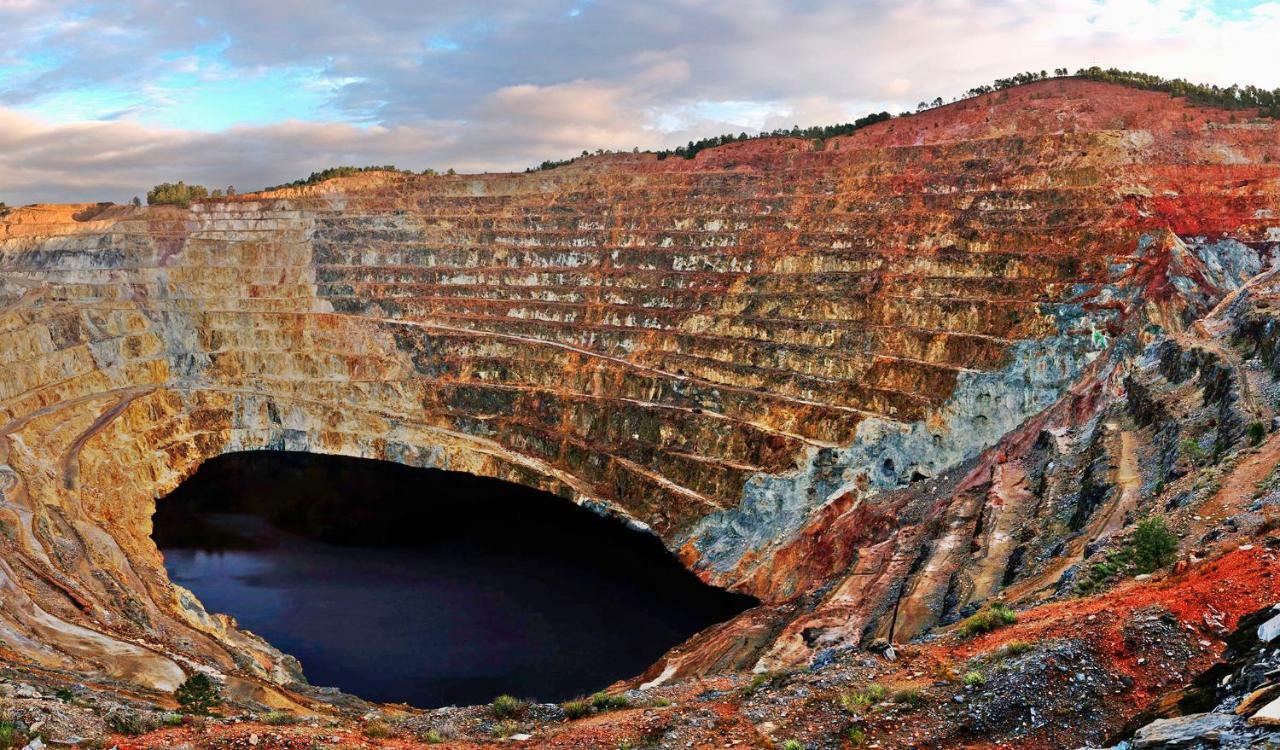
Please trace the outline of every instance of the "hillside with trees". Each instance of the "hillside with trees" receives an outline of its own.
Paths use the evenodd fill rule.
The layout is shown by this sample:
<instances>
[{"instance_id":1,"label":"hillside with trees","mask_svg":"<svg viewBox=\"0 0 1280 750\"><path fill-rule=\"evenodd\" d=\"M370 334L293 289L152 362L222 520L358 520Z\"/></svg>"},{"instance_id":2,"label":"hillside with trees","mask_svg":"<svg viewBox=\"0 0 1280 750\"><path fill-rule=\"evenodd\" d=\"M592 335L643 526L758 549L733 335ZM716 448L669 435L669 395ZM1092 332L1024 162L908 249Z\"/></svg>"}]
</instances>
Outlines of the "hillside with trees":
<instances>
[{"instance_id":1,"label":"hillside with trees","mask_svg":"<svg viewBox=\"0 0 1280 750\"><path fill-rule=\"evenodd\" d=\"M146 200L148 205L173 205L183 207L189 207L191 203L206 200L219 200L225 197L234 197L236 193L235 187L228 187L225 191L221 189L210 190L204 186L198 185L188 185L180 181L176 183L161 183L148 191ZM139 199L134 198L132 202L135 206L140 204Z\"/></svg>"},{"instance_id":2,"label":"hillside with trees","mask_svg":"<svg viewBox=\"0 0 1280 750\"><path fill-rule=\"evenodd\" d=\"M1192 83L1182 79L1166 79L1154 75L1112 68L1104 69L1096 66L1079 70L1073 75L1068 68L1060 67L1053 70L1027 71L996 79L992 83L976 86L948 102L941 97L918 103L915 112L922 112L951 103L1049 79L1075 77L1168 93L1176 97L1184 97L1197 104L1232 109L1257 109L1259 116L1280 119L1280 89L1268 90L1253 86L1232 85L1227 87ZM725 134L689 142L683 146L654 152L660 160L673 157L691 159L704 150L731 143L775 137L795 137L820 142L833 137L850 134L862 128L894 118L889 112L879 112L843 124L772 130L750 135L745 132ZM552 169L570 164L591 153L583 150L581 157L543 161L537 168L529 168L527 172ZM901 112L899 117L911 116L912 112ZM598 149L597 154L610 153Z\"/></svg>"},{"instance_id":3,"label":"hillside with trees","mask_svg":"<svg viewBox=\"0 0 1280 750\"><path fill-rule=\"evenodd\" d=\"M1197 104L1228 109L1257 109L1259 116L1280 119L1280 88L1270 90L1249 85L1243 86L1234 84L1227 87L1192 83L1181 78L1167 79L1158 76L1113 68L1105 69L1096 66L1076 72L1078 76L1092 80L1118 84L1146 90L1166 92L1176 97L1184 97Z\"/></svg>"},{"instance_id":4,"label":"hillside with trees","mask_svg":"<svg viewBox=\"0 0 1280 750\"><path fill-rule=\"evenodd\" d=\"M291 182L264 188L265 191L302 187L318 184L331 179L352 176L369 172L390 172L408 175L417 174L411 170L400 169L393 165L381 165L359 166L344 165L325 169L311 173L308 177L296 180ZM421 174L432 175L436 174L435 170L427 169Z\"/></svg>"}]
</instances>

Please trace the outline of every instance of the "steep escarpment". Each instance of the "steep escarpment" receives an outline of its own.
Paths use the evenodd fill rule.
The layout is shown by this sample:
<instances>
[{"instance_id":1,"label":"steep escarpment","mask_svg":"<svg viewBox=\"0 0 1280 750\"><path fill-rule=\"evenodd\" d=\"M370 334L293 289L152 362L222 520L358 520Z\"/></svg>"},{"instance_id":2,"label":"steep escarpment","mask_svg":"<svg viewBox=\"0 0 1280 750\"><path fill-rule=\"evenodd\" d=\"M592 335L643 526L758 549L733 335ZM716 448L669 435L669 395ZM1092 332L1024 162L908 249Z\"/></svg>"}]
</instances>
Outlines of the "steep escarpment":
<instances>
[{"instance_id":1,"label":"steep escarpment","mask_svg":"<svg viewBox=\"0 0 1280 750\"><path fill-rule=\"evenodd\" d=\"M1280 137L1275 124L1108 84L1055 79L884 122L821 144L779 138L727 145L686 160L605 156L530 175L409 176L377 173L191 207L34 206L0 218L0 573L7 603L0 620L6 660L139 689L170 691L196 665L216 672L241 700L288 707L306 703L297 663L213 614L167 580L149 532L154 502L212 455L261 447L335 453L471 472L539 487L649 528L705 580L759 596L765 605L673 652L642 679L651 687L683 677L735 670L793 668L883 639L905 641L965 616L998 596L1030 602L1071 593L1080 564L1131 524L1155 491L1177 482L1181 397L1198 388L1214 411L1212 457L1226 453L1271 407L1221 331L1240 329L1271 360L1270 328L1258 319L1206 329L1271 264L1280 233Z\"/></svg>"}]
</instances>

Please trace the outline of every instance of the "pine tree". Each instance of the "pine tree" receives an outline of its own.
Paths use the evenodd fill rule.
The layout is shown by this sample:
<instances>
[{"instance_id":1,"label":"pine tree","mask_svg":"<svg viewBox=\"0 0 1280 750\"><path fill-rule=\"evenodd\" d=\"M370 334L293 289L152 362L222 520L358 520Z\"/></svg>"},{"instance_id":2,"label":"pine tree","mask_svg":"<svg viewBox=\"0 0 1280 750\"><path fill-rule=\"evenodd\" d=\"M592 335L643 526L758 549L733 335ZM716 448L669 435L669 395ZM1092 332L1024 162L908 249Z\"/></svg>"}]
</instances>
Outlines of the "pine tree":
<instances>
[{"instance_id":1,"label":"pine tree","mask_svg":"<svg viewBox=\"0 0 1280 750\"><path fill-rule=\"evenodd\" d=\"M220 688L205 674L198 672L185 680L174 693L175 698L184 711L195 714L206 714L222 703Z\"/></svg>"}]
</instances>

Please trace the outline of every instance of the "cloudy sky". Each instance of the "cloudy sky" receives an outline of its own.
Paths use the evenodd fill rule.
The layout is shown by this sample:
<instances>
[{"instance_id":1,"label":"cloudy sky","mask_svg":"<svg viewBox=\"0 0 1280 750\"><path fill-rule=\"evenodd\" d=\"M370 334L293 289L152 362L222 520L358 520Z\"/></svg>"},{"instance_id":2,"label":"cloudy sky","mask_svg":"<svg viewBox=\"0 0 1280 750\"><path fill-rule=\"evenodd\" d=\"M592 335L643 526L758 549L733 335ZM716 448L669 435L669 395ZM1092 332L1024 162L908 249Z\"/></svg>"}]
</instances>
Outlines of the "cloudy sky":
<instances>
[{"instance_id":1,"label":"cloudy sky","mask_svg":"<svg viewBox=\"0 0 1280 750\"><path fill-rule=\"evenodd\" d=\"M249 189L287 181L336 164L392 163L408 169L512 170L598 148L664 147L723 132L846 121L871 111L902 109L1022 70L1114 66L1213 83L1280 87L1280 1L1224 0L251 0L97 0L0 0L0 200L13 205L38 201L125 201L159 181L176 180Z\"/></svg>"}]
</instances>

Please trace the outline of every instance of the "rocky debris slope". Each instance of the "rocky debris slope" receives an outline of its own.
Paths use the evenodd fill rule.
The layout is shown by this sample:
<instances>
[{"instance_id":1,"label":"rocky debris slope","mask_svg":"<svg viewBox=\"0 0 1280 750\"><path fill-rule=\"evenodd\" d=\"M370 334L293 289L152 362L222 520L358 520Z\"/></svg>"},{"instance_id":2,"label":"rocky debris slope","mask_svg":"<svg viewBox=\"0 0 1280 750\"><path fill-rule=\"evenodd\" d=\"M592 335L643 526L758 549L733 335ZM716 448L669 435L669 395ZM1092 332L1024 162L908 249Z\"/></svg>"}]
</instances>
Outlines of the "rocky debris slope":
<instances>
[{"instance_id":1,"label":"rocky debris slope","mask_svg":"<svg viewBox=\"0 0 1280 750\"><path fill-rule=\"evenodd\" d=\"M1103 594L1136 572L1135 520L1166 517L1190 566L1274 528L1272 424L1280 362L1271 271L1280 237L1280 134L1275 123L1106 84L1054 79L879 124L818 145L784 138L727 145L686 160L633 156L591 159L532 175L426 176L375 174L181 209L43 205L10 211L0 222L0 656L38 681L71 679L161 705L189 672L214 674L237 707L352 716L370 707L305 685L299 665L169 583L149 534L153 504L207 458L228 451L267 448L329 452L460 470L537 486L650 529L706 580L757 595L764 604L679 646L629 686L649 692L742 671L844 675L867 649L929 637L1003 599L1018 608ZM1024 679L1047 687L1013 718L996 715L1013 704L995 698L961 724L1056 738L1059 679L1030 663ZM1133 691L1111 671L1112 651L1056 636L1059 665L1084 661L1082 691ZM726 716L746 728L762 723L710 697L707 738ZM1105 699L1086 721L1100 740L1125 716ZM835 727L804 697L786 716L814 716L814 742ZM1137 679L1144 700L1195 675L1179 673L1165 686ZM1215 648L1194 640L1185 656L1210 661ZM1203 618L1167 603L1180 624ZM1217 623L1240 605L1215 601ZM928 743L960 736L935 727Z\"/></svg>"},{"instance_id":2,"label":"rocky debris slope","mask_svg":"<svg viewBox=\"0 0 1280 750\"><path fill-rule=\"evenodd\" d=\"M1186 704L1207 704L1212 710L1157 720L1140 728L1131 741L1116 747L1153 748L1185 748L1189 750L1206 750L1210 748L1246 748L1280 745L1280 604L1256 612L1242 619L1235 634L1230 638L1221 663L1198 679L1196 688L1182 702Z\"/></svg>"}]
</instances>

